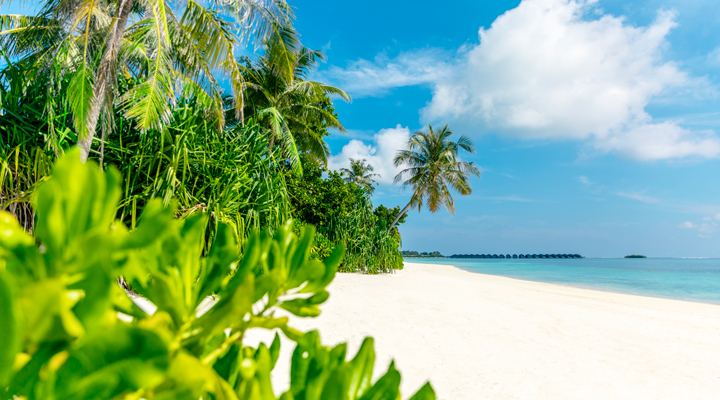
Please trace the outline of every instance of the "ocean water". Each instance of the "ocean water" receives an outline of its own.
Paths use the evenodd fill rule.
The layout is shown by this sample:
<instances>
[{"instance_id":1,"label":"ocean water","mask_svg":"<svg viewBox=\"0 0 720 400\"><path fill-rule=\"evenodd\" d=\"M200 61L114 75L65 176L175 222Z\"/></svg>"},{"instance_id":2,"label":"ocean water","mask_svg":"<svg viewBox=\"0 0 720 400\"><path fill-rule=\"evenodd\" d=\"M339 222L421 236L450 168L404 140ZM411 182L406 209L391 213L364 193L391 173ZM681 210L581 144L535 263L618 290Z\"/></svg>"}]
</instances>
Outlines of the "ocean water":
<instances>
[{"instance_id":1,"label":"ocean water","mask_svg":"<svg viewBox=\"0 0 720 400\"><path fill-rule=\"evenodd\" d=\"M451 265L470 272L495 275L525 280L566 285L571 286L613 292L716 304L720 304L720 259L662 258L632 259L597 258L575 259L443 259L406 258L406 262Z\"/></svg>"}]
</instances>

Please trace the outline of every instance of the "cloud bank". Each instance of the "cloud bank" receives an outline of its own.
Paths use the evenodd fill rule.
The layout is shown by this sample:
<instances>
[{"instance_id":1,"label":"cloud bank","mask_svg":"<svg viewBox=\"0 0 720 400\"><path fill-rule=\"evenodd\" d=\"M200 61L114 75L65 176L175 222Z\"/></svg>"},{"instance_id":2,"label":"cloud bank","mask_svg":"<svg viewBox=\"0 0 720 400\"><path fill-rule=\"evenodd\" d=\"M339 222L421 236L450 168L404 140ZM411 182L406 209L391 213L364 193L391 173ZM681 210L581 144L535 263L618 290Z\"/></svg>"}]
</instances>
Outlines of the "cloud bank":
<instances>
[{"instance_id":1,"label":"cloud bank","mask_svg":"<svg viewBox=\"0 0 720 400\"><path fill-rule=\"evenodd\" d=\"M398 124L395 128L385 129L381 130L373 136L372 143L367 144L360 140L354 139L344 146L339 154L333 155L328 161L328 166L330 170L338 170L342 168L349 168L350 164L350 158L355 159L365 159L367 163L373 166L374 172L380 175L380 177L375 177L375 181L382 184L392 184L395 176L399 173L402 168L394 166L393 160L398 150L405 149L410 135L410 129Z\"/></svg>"},{"instance_id":2,"label":"cloud bank","mask_svg":"<svg viewBox=\"0 0 720 400\"><path fill-rule=\"evenodd\" d=\"M612 153L622 157L647 161L690 157L711 158L720 156L720 139L712 132L699 132L681 127L679 121L655 122L645 109L652 99L664 95L702 88L703 80L689 76L674 63L663 59L662 53L668 33L676 26L674 12L660 10L653 24L642 27L629 26L623 18L605 14L594 6L594 0L524 0L520 5L497 18L489 28L479 30L480 44L462 46L449 63L447 53L429 49L402 53L396 59L378 58L373 62L360 60L346 69L332 69L329 77L353 92L359 91L364 95L381 95L394 87L429 83L433 88L433 98L421 112L421 122L449 123L458 131L473 133L491 132L519 139L570 140L584 141L591 152Z\"/></svg>"}]
</instances>

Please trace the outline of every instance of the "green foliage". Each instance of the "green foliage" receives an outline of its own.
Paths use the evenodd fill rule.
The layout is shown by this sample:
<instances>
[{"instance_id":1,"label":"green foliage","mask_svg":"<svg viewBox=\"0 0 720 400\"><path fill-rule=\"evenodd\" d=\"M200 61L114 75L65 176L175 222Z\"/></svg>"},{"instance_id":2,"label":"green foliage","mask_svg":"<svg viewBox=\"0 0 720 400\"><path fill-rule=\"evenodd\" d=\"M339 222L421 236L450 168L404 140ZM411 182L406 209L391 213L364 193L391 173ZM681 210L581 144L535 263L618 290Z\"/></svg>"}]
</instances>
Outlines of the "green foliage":
<instances>
[{"instance_id":1,"label":"green foliage","mask_svg":"<svg viewBox=\"0 0 720 400\"><path fill-rule=\"evenodd\" d=\"M247 236L249 231L261 227L276 228L290 218L289 202L282 169L270 155L266 133L253 121L217 132L216 122L191 100L185 100L173 110L171 124L162 132L142 133L135 122L124 117L119 109L113 117L115 126L106 136L100 160L105 166L115 165L125 180L118 216L127 226L134 227L144 207L153 199L161 199L165 206L176 200L181 216L207 211L209 215L207 240L213 241L219 222L229 223L240 242ZM9 116L0 120L0 207L11 212L28 231L32 229L33 211L29 201L36 186L48 173L57 153L73 146L74 136L67 113L58 107L53 109L54 120L44 119L42 115L43 93L36 93L24 86L23 75L12 75L13 67L8 67L0 79L7 92L18 94L9 97L2 110ZM121 91L134 84L128 80L120 79Z\"/></svg>"},{"instance_id":2,"label":"green foliage","mask_svg":"<svg viewBox=\"0 0 720 400\"><path fill-rule=\"evenodd\" d=\"M210 216L208 223L208 241L213 241L220 222L231 226L237 240L242 241L252 229L280 227L290 216L289 200L282 169L268 151L268 139L262 129L250 120L246 126L236 126L218 133L213 129L214 124L190 102L175 109L172 123L162 135L146 135L137 130L130 121L118 117L117 133L109 135L104 159L106 164L118 166L125 179L123 199L117 215L130 227L134 227L141 210L153 199L161 199L165 207L175 200L179 207L178 214L187 216L207 211Z\"/></svg>"},{"instance_id":3,"label":"green foliage","mask_svg":"<svg viewBox=\"0 0 720 400\"><path fill-rule=\"evenodd\" d=\"M71 132L62 128L64 121L69 120L69 112L60 107L45 110L46 91L38 86L29 85L26 65L20 63L7 65L0 73L0 149L0 210L6 210L13 214L25 229L32 230L34 212L30 204L31 195L39 181L48 175L56 154L60 151L58 143L63 141Z\"/></svg>"},{"instance_id":4,"label":"green foliage","mask_svg":"<svg viewBox=\"0 0 720 400\"><path fill-rule=\"evenodd\" d=\"M341 267L341 271L350 272L359 271L369 273L389 272L403 268L403 260L399 250L400 242L400 235L395 232L389 232L383 224L378 222L374 214L372 204L369 198L362 189L356 188L354 199L355 203L351 212L330 220L327 226L318 228L326 237L335 243L344 243L347 248L346 256Z\"/></svg>"},{"instance_id":5,"label":"green foliage","mask_svg":"<svg viewBox=\"0 0 720 400\"><path fill-rule=\"evenodd\" d=\"M351 212L355 204L355 194L357 187L353 184L348 184L337 172L327 171L328 177L323 179L323 172L327 172L323 168L312 163L302 162L305 167L302 177L288 176L287 181L293 216L306 223L314 225L320 228L326 226L329 221L336 219ZM308 160L304 156L301 160Z\"/></svg>"},{"instance_id":6,"label":"green foliage","mask_svg":"<svg viewBox=\"0 0 720 400\"><path fill-rule=\"evenodd\" d=\"M401 212L401 208L398 206L392 208L388 208L383 205L379 205L374 211L374 214L377 220L378 225L383 227L383 229L388 229L391 225L396 216ZM403 214L399 219L396 224L393 228L392 232L398 234L399 234L398 229L396 225L404 223L407 217L407 214Z\"/></svg>"},{"instance_id":7,"label":"green foliage","mask_svg":"<svg viewBox=\"0 0 720 400\"><path fill-rule=\"evenodd\" d=\"M317 226L318 232L331 243L345 245L347 249L346 256L339 270L345 272L353 272L358 271L370 273L388 272L392 270L402 269L402 257L399 252L400 236L396 229L388 234L385 214L391 211L382 206L375 210L365 189L352 182L347 182L336 171L328 171L313 163L304 163L305 169L303 177L289 176L287 181L293 215L301 221ZM323 173L327 173L327 178L323 178Z\"/></svg>"},{"instance_id":8,"label":"green foliage","mask_svg":"<svg viewBox=\"0 0 720 400\"><path fill-rule=\"evenodd\" d=\"M219 131L224 127L224 112L221 85L215 75L221 75L230 81L236 114L240 118L243 102L243 78L233 54L235 48L254 39L258 44L279 26L290 25L294 14L285 0L217 2L205 3L191 0L178 7L156 0L141 2L125 1L119 2L49 1L42 2L34 16L0 15L0 48L6 51L8 57L34 67L25 69L31 85L47 90L48 110L56 98L72 111L71 124L81 140L89 140L88 147L97 131L102 131L102 124L111 124L106 117L121 108L125 117L133 119L139 129L161 131L169 124L176 92L191 94L206 113L214 115ZM121 96L115 85L119 75L139 77Z\"/></svg>"},{"instance_id":9,"label":"green foliage","mask_svg":"<svg viewBox=\"0 0 720 400\"><path fill-rule=\"evenodd\" d=\"M91 163L80 164L78 151L71 151L55 163L52 176L37 189L34 204L38 219L34 237L28 235L9 213L0 213L0 329L0 389L4 398L45 399L97 399L101 398L275 400L269 377L280 353L278 336L269 348L263 344L256 348L243 346L243 333L251 327L278 328L297 343L291 370L291 389L279 398L286 400L362 399L399 399L399 375L393 367L375 383L370 382L374 360L371 340L366 341L354 359L345 362L344 344L329 350L320 345L315 332L304 335L288 325L288 318L275 314L279 308L299 317L315 316L328 296L327 289L344 255L341 245L322 261L309 259L315 231L310 226L301 227L299 236L293 235L290 222L272 234L267 231L251 233L240 256L232 228L220 223L214 242L203 257L207 217L200 213L180 219L173 218L174 211L155 200L148 203L135 230L130 231L115 219L116 205L122 194L119 172L112 168L104 173ZM132 301L114 281L121 275L145 300ZM434 400L434 393L427 384L411 399ZM151 302L158 308L147 314L136 305Z\"/></svg>"}]
</instances>

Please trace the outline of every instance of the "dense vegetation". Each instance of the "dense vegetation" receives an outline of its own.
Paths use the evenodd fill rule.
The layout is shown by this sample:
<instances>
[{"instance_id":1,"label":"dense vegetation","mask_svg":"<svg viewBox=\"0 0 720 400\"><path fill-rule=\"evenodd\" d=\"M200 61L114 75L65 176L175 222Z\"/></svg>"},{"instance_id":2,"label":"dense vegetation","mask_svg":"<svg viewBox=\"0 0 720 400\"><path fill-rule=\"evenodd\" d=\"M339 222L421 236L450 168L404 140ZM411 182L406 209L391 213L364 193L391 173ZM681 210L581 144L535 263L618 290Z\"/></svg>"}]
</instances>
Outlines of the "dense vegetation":
<instances>
[{"instance_id":1,"label":"dense vegetation","mask_svg":"<svg viewBox=\"0 0 720 400\"><path fill-rule=\"evenodd\" d=\"M281 349L278 334L270 346L247 347L243 343L244 332L251 328L278 329L297 344L292 357L290 389L278 397L283 400L346 400L399 399L400 375L392 364L384 375L372 383L375 356L372 339L366 339L354 358L347 361L345 343L329 349L321 345L317 332L302 333L292 328L278 310L303 318L319 315L318 306L328 299L327 285L332 281L345 250L339 245L322 261L309 259L314 233L313 227L303 227L296 237L289 224L271 231L255 231L248 236L242 256L238 252L232 227L219 222L213 244L204 252L207 215L199 213L177 220L173 207L164 207L160 198L150 201L133 231L115 218L117 203L122 197L122 177L113 167L104 173L92 163L82 164L76 149L57 160L52 175L37 188L32 205L37 215L33 238L8 212L0 212L0 392L3 398L44 399L176 399L277 400L269 379ZM158 309L145 313L114 281L119 275ZM435 400L433 389L427 383L410 400ZM214 301L204 306L211 295Z\"/></svg>"},{"instance_id":2,"label":"dense vegetation","mask_svg":"<svg viewBox=\"0 0 720 400\"><path fill-rule=\"evenodd\" d=\"M323 234L313 252L319 259L328 254L328 249L342 243L349 251L341 266L342 271L382 272L402 268L397 229L387 234L380 231L386 220L378 218L369 197L372 187L338 180L336 172L323 179L329 150L323 139L331 128L344 130L333 107L331 95L349 101L349 96L340 89L305 79L323 55L301 45L290 21L291 15L283 2L273 1L263 7L251 1L243 4L262 27L256 37L264 52L257 58L227 59L226 47L239 44L245 39L234 36L228 25L219 24L222 16L191 2L179 19L166 22L174 36L166 49L169 63L163 71L179 80L180 88L168 103L144 103L143 113L138 111L149 82L158 79L149 68L157 59L137 59L140 55L125 49L124 45L157 46L152 36L163 32L161 27L135 23L128 27L114 65L118 74L103 90L116 101L105 102L94 140L87 142L86 120L95 101L92 95L78 99L78 81L82 68L93 73L82 79L99 79L104 67L90 56L103 58L107 49L100 44L110 28L91 13L84 17L62 11L59 3L48 3L35 18L7 17L0 18L0 50L6 57L0 76L0 209L13 213L28 232L33 230L32 194L59 155L78 144L85 157L98 161L104 168L115 165L125 180L117 217L133 230L139 216L151 199L160 199L165 207L177 201L177 217L208 213L206 243L211 245L221 221L230 225L240 246L253 228L279 229L290 217L315 226ZM51 43L39 42L43 37L43 20L80 22L96 36L88 44L82 60L47 59L45 52L65 54ZM180 79L191 71L188 61L206 73L221 63L232 84L245 88L226 97L213 77L196 71L193 79ZM53 32L61 43L76 47L88 38L81 32L70 32L58 25ZM197 51L200 45L209 46L220 59L205 60L202 53L175 54L180 49ZM113 13L112 5L106 5L93 11ZM144 5L128 12L142 14ZM47 69L50 61L56 69Z\"/></svg>"}]
</instances>

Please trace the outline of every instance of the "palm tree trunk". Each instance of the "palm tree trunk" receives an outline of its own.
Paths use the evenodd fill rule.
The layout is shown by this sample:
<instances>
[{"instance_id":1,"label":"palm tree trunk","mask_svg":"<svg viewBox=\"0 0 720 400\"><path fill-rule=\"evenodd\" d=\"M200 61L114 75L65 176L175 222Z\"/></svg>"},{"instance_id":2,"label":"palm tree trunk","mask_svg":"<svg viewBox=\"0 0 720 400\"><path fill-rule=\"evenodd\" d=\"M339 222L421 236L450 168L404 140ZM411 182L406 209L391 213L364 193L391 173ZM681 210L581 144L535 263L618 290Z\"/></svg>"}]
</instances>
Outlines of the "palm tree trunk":
<instances>
[{"instance_id":1,"label":"palm tree trunk","mask_svg":"<svg viewBox=\"0 0 720 400\"><path fill-rule=\"evenodd\" d=\"M103 103L106 99L108 89L111 83L113 67L117 60L120 47L127 23L127 19L132 8L133 0L121 0L115 25L112 30L104 53L99 65L97 77L93 89L94 97L92 101L90 111L87 122L88 132L85 138L79 138L78 145L81 154L80 158L83 163L86 161L89 155Z\"/></svg>"},{"instance_id":2,"label":"palm tree trunk","mask_svg":"<svg viewBox=\"0 0 720 400\"><path fill-rule=\"evenodd\" d=\"M408 211L411 206L412 202L412 199L401 211L394 220L388 230L389 233L397 223L402 216Z\"/></svg>"}]
</instances>

